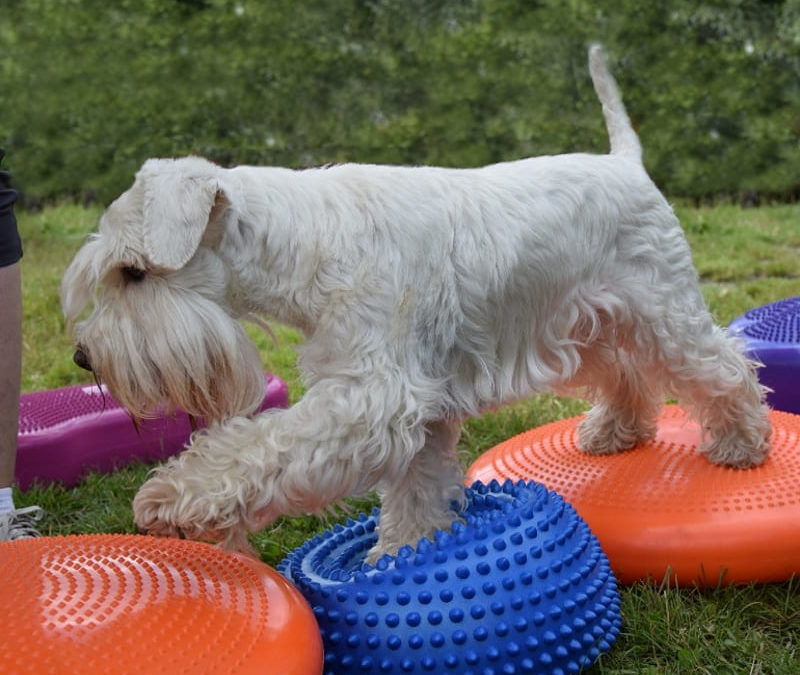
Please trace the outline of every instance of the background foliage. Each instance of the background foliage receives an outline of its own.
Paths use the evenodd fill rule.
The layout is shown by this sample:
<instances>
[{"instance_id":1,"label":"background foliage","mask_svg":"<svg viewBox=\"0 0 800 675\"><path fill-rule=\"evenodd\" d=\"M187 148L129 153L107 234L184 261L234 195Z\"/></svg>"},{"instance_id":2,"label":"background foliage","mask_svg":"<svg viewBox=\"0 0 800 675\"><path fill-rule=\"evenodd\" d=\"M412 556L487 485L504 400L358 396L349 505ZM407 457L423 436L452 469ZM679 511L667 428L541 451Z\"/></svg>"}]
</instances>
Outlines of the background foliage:
<instances>
[{"instance_id":1,"label":"background foliage","mask_svg":"<svg viewBox=\"0 0 800 675\"><path fill-rule=\"evenodd\" d=\"M657 183L672 197L799 198L800 185L800 0L668 0L663 2L562 0L119 0L0 0L0 139L27 204L68 195L107 202L128 186L144 158L198 153L226 165L242 163L278 164L301 168L334 160L471 166L529 155L570 151L606 151L608 141L586 68L586 46L595 39L606 43L630 113L643 139L646 164Z\"/></svg>"}]
</instances>

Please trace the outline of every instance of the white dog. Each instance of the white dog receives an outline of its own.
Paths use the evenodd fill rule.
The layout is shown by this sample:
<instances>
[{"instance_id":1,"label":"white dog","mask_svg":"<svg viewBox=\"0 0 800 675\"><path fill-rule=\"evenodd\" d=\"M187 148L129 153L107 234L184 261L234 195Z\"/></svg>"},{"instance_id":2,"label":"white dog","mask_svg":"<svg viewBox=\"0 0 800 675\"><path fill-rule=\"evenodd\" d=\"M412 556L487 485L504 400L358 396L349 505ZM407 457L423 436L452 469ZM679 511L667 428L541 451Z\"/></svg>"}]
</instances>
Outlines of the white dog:
<instances>
[{"instance_id":1,"label":"white dog","mask_svg":"<svg viewBox=\"0 0 800 675\"><path fill-rule=\"evenodd\" d=\"M589 66L610 135L611 153L601 156L578 154L534 158L473 169L347 165L301 171L251 167L225 169L199 158L147 160L130 188L107 209L96 233L77 254L62 280L62 305L67 319L74 324L100 287L92 314L75 325L78 364L91 368L136 418L168 405L211 420L211 427L194 435L188 449L156 470L133 500L136 524L151 533L221 541L230 548L247 549L246 532L261 530L281 514L315 513L346 497L377 489L382 501L379 538L370 559L452 524L463 501L463 473L454 450L463 418L545 389L583 394L596 402L579 429L581 448L588 453L617 453L652 438L665 392L684 404L705 430L702 450L711 462L745 468L764 461L771 431L755 369L726 332L714 325L702 297L687 242L673 211L646 174L639 144L599 47L592 47ZM263 396L262 367L237 318L263 314L299 328L307 337L298 362L307 377L307 393L293 408L250 416Z\"/></svg>"}]
</instances>

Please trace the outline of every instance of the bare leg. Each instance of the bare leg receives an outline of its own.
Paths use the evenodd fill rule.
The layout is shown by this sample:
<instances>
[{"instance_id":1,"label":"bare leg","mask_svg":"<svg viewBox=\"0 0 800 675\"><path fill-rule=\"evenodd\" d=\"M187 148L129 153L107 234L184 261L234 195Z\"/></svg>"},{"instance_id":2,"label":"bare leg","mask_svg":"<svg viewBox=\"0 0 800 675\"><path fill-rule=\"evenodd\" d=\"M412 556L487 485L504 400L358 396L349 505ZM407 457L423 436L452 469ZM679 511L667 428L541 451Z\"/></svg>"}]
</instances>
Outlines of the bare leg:
<instances>
[{"instance_id":1,"label":"bare leg","mask_svg":"<svg viewBox=\"0 0 800 675\"><path fill-rule=\"evenodd\" d=\"M16 264L0 268L0 345L3 345L3 354L0 360L0 488L9 487L13 484L16 458L20 391L21 365L21 292L20 265Z\"/></svg>"}]
</instances>

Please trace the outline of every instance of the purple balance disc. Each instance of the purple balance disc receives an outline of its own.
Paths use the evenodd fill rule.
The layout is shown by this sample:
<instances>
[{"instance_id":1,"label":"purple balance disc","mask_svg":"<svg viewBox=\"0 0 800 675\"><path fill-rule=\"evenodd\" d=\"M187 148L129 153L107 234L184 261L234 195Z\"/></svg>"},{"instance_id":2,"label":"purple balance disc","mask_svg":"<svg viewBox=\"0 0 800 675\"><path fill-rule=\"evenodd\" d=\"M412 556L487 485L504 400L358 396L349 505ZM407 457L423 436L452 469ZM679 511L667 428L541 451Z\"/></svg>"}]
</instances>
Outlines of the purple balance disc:
<instances>
[{"instance_id":1,"label":"purple balance disc","mask_svg":"<svg viewBox=\"0 0 800 675\"><path fill-rule=\"evenodd\" d=\"M765 365L759 369L760 382L772 390L768 395L768 402L775 409L793 413L800 413L800 297L792 297L750 310L730 323L731 334L744 340L748 354Z\"/></svg>"},{"instance_id":2,"label":"purple balance disc","mask_svg":"<svg viewBox=\"0 0 800 675\"><path fill-rule=\"evenodd\" d=\"M88 470L108 472L135 460L158 461L180 452L192 432L190 420L184 412L139 422L138 432L126 411L107 392L96 385L85 385L23 394L20 403L16 480L20 490L27 490L34 482L47 483L58 481L68 486L75 485ZM265 396L260 409L288 406L287 386L279 377L265 373Z\"/></svg>"}]
</instances>

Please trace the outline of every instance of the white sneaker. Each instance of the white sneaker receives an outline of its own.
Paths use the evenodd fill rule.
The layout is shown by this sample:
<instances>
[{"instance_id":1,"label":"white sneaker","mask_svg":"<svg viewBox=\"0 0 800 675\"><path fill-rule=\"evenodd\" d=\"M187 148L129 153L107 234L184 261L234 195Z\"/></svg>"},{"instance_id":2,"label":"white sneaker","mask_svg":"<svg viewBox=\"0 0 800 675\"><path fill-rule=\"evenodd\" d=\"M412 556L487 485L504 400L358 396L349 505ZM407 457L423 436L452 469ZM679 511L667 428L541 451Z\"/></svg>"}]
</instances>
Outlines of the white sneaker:
<instances>
[{"instance_id":1,"label":"white sneaker","mask_svg":"<svg viewBox=\"0 0 800 675\"><path fill-rule=\"evenodd\" d=\"M12 511L7 513L0 514L0 542L29 538L40 537L40 533L33 524L42 518L43 514L43 510L38 506L31 506Z\"/></svg>"}]
</instances>

